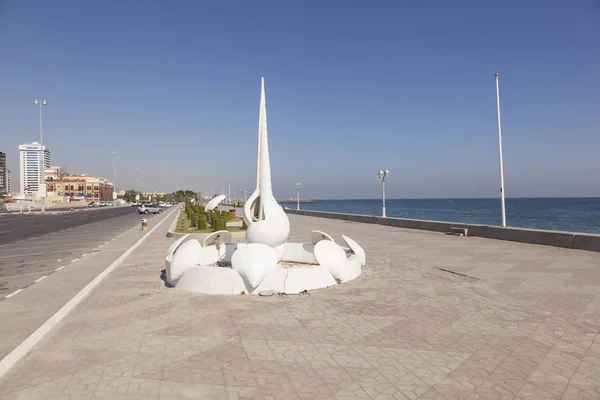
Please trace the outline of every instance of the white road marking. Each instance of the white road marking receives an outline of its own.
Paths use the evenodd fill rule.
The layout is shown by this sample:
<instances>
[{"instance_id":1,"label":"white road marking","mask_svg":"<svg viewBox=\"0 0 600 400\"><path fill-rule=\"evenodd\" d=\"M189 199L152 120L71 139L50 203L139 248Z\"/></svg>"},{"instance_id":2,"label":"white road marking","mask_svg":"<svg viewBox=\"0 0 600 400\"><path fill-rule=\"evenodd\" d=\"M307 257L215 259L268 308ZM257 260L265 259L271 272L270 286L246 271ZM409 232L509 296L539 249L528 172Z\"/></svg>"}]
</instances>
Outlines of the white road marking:
<instances>
[{"instance_id":1,"label":"white road marking","mask_svg":"<svg viewBox=\"0 0 600 400\"><path fill-rule=\"evenodd\" d=\"M71 260L71 263L73 263L79 260L79 258L75 258Z\"/></svg>"},{"instance_id":2,"label":"white road marking","mask_svg":"<svg viewBox=\"0 0 600 400\"><path fill-rule=\"evenodd\" d=\"M80 256L80 257L84 257L88 254L86 253L85 253Z\"/></svg>"},{"instance_id":3,"label":"white road marking","mask_svg":"<svg viewBox=\"0 0 600 400\"><path fill-rule=\"evenodd\" d=\"M56 272L61 270L67 266L64 265L54 270Z\"/></svg>"},{"instance_id":4,"label":"white road marking","mask_svg":"<svg viewBox=\"0 0 600 400\"><path fill-rule=\"evenodd\" d=\"M17 290L6 296L5 295L5 299L6 299L10 298L19 293L22 291L23 291L23 289L19 289Z\"/></svg>"},{"instance_id":5,"label":"white road marking","mask_svg":"<svg viewBox=\"0 0 600 400\"><path fill-rule=\"evenodd\" d=\"M19 345L0 361L0 379L20 360L55 326L63 319L79 304L114 270L121 265L126 258L134 251L168 218L166 216L132 246L72 298L41 326ZM167 215L170 216L176 208ZM9 297L17 293L14 291Z\"/></svg>"},{"instance_id":6,"label":"white road marking","mask_svg":"<svg viewBox=\"0 0 600 400\"><path fill-rule=\"evenodd\" d=\"M37 272L27 273L14 275L8 276L3 277L3 279L9 280L10 279L20 278L21 277L35 275L39 275L47 271L39 271Z\"/></svg>"},{"instance_id":7,"label":"white road marking","mask_svg":"<svg viewBox=\"0 0 600 400\"><path fill-rule=\"evenodd\" d=\"M43 276L34 281L35 283L39 282L48 277L49 276Z\"/></svg>"}]
</instances>

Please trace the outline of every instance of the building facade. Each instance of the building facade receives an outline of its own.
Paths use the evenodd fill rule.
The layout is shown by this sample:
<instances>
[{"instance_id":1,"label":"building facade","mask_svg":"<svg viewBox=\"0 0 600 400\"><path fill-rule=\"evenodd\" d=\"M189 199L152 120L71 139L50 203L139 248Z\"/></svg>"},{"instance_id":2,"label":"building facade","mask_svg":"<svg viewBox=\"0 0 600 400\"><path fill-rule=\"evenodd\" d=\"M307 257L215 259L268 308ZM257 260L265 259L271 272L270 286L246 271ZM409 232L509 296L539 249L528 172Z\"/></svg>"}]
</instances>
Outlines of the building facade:
<instances>
[{"instance_id":1,"label":"building facade","mask_svg":"<svg viewBox=\"0 0 600 400\"><path fill-rule=\"evenodd\" d=\"M113 181L100 177L78 176L63 176L57 180L51 179L46 180L47 185L48 197L59 196L67 197L67 199L79 200L84 199L89 202L106 201L112 201L113 197Z\"/></svg>"},{"instance_id":2,"label":"building facade","mask_svg":"<svg viewBox=\"0 0 600 400\"><path fill-rule=\"evenodd\" d=\"M21 193L27 196L31 196L39 191L42 180L42 164L44 169L50 167L51 155L50 149L35 142L32 143L19 145L19 157L20 177ZM42 162L42 151L43 153L43 165Z\"/></svg>"},{"instance_id":3,"label":"building facade","mask_svg":"<svg viewBox=\"0 0 600 400\"><path fill-rule=\"evenodd\" d=\"M12 194L11 175L11 170L7 168L6 167L5 174L5 179L6 189L6 193L11 194Z\"/></svg>"},{"instance_id":4,"label":"building facade","mask_svg":"<svg viewBox=\"0 0 600 400\"><path fill-rule=\"evenodd\" d=\"M8 192L7 187L6 170L7 172L6 163L6 155L4 152L0 152L0 192Z\"/></svg>"},{"instance_id":5,"label":"building facade","mask_svg":"<svg viewBox=\"0 0 600 400\"><path fill-rule=\"evenodd\" d=\"M61 179L65 173L64 169L62 167L58 166L52 166L48 168L45 168L45 171L44 176L46 181L53 181Z\"/></svg>"}]
</instances>

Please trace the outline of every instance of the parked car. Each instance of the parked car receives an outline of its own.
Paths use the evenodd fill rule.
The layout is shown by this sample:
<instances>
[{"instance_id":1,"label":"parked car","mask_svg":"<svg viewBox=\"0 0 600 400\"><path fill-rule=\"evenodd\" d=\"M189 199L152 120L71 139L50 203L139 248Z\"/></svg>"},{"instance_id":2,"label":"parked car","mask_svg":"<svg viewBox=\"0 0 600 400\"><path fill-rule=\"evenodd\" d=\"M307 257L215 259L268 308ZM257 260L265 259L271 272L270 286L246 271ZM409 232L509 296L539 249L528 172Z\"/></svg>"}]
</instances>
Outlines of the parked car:
<instances>
[{"instance_id":1,"label":"parked car","mask_svg":"<svg viewBox=\"0 0 600 400\"><path fill-rule=\"evenodd\" d=\"M138 209L138 213L142 214L146 214L151 213L158 214L162 213L163 210L157 205L153 204L142 204Z\"/></svg>"},{"instance_id":2,"label":"parked car","mask_svg":"<svg viewBox=\"0 0 600 400\"><path fill-rule=\"evenodd\" d=\"M86 206L89 207L95 207L96 205L96 203L95 202L91 202Z\"/></svg>"}]
</instances>

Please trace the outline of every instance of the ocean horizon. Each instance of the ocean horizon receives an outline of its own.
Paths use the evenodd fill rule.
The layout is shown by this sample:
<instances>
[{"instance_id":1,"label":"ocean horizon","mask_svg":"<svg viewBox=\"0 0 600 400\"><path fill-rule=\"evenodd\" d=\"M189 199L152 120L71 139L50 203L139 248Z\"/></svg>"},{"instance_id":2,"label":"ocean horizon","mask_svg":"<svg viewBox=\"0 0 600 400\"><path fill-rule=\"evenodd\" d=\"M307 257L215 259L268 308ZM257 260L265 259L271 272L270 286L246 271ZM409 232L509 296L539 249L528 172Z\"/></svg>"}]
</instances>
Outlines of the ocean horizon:
<instances>
[{"instance_id":1,"label":"ocean horizon","mask_svg":"<svg viewBox=\"0 0 600 400\"><path fill-rule=\"evenodd\" d=\"M514 227L600 234L600 197L506 197L506 214L507 226ZM501 203L499 198L386 198L386 215L390 217L501 226ZM381 216L382 199L313 199L315 203L302 203L299 209ZM292 208L293 204L287 204L287 208Z\"/></svg>"}]
</instances>

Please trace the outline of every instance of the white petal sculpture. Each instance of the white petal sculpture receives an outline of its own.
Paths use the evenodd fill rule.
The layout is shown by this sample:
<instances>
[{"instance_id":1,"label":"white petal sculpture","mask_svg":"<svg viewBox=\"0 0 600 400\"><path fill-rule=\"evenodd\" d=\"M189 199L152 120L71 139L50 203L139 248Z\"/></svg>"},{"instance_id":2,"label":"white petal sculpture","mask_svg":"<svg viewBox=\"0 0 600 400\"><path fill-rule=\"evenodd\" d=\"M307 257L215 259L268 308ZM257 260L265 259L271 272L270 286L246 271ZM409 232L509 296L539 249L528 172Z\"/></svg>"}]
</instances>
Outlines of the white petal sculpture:
<instances>
[{"instance_id":1,"label":"white petal sculpture","mask_svg":"<svg viewBox=\"0 0 600 400\"><path fill-rule=\"evenodd\" d=\"M343 239L350 249L359 259L362 266L366 265L366 254L363 248L355 241L349 237L344 235L341 235L342 239Z\"/></svg>"},{"instance_id":2,"label":"white petal sculpture","mask_svg":"<svg viewBox=\"0 0 600 400\"><path fill-rule=\"evenodd\" d=\"M225 230L221 230L212 233L204 239L203 244L203 248L212 245L219 246L222 244L229 243L232 241L232 237L231 233Z\"/></svg>"},{"instance_id":3,"label":"white petal sculpture","mask_svg":"<svg viewBox=\"0 0 600 400\"><path fill-rule=\"evenodd\" d=\"M189 237L189 234L187 234L182 237L179 238L169 246L166 252L166 256L172 255L181 244L184 241Z\"/></svg>"},{"instance_id":4,"label":"white petal sculpture","mask_svg":"<svg viewBox=\"0 0 600 400\"><path fill-rule=\"evenodd\" d=\"M364 250L352 239L342 236L349 248L341 248L328 233L316 230L310 233L310 243L287 243L290 227L288 217L273 195L271 180L271 170L268 143L264 80L262 78L259 115L257 167L257 187L244 205L242 216L248 227L246 234L246 243L231 243L232 235L226 231L215 232L205 239L202 247L197 241L183 238L169 246L165 260L167 267L167 281L179 288L194 292L213 294L257 294L263 290L281 293L299 293L307 290L320 289L346 282L359 276L366 259ZM226 198L222 195L210 201L205 209L210 211Z\"/></svg>"},{"instance_id":5,"label":"white petal sculpture","mask_svg":"<svg viewBox=\"0 0 600 400\"><path fill-rule=\"evenodd\" d=\"M316 245L319 241L324 240L328 240L334 242L335 242L333 238L328 234L324 232L318 230L314 230L309 234L309 238L312 244Z\"/></svg>"},{"instance_id":6,"label":"white petal sculpture","mask_svg":"<svg viewBox=\"0 0 600 400\"><path fill-rule=\"evenodd\" d=\"M176 252L172 255L172 259L170 265L166 271L166 276L168 284L174 285L189 268L195 265L200 254L201 254L202 248L200 244L196 239L191 239L180 245Z\"/></svg>"},{"instance_id":7,"label":"white petal sculpture","mask_svg":"<svg viewBox=\"0 0 600 400\"><path fill-rule=\"evenodd\" d=\"M315 257L319 264L320 265L328 269L332 276L339 281L343 280L346 267L346 254L343 248L334 242L326 240L322 240L315 245L314 251Z\"/></svg>"},{"instance_id":8,"label":"white petal sculpture","mask_svg":"<svg viewBox=\"0 0 600 400\"><path fill-rule=\"evenodd\" d=\"M278 261L276 251L270 246L260 243L251 243L237 250L233 255L231 261L232 268L238 271L248 286L255 288L265 279L269 272L277 268Z\"/></svg>"},{"instance_id":9,"label":"white petal sculpture","mask_svg":"<svg viewBox=\"0 0 600 400\"><path fill-rule=\"evenodd\" d=\"M189 237L189 234L186 235L178 239L169 246L166 252L165 259L165 268L168 270L170 267L171 262L174 254L179 246Z\"/></svg>"},{"instance_id":10,"label":"white petal sculpture","mask_svg":"<svg viewBox=\"0 0 600 400\"><path fill-rule=\"evenodd\" d=\"M209 201L205 208L205 211L208 212L212 210L220 204L226 197L225 195L220 195L214 198Z\"/></svg>"}]
</instances>

